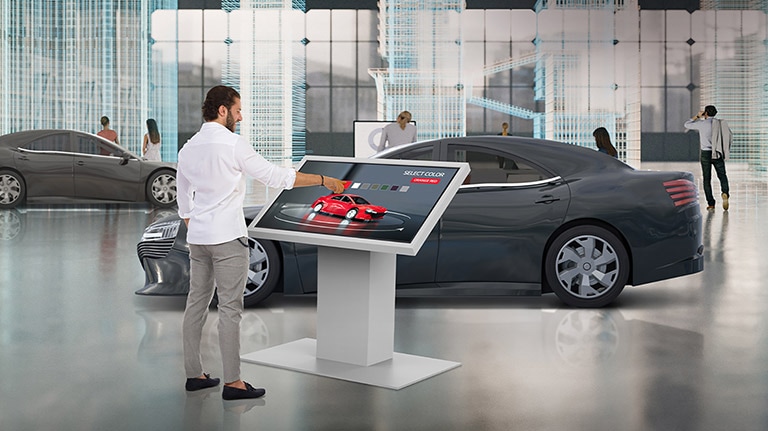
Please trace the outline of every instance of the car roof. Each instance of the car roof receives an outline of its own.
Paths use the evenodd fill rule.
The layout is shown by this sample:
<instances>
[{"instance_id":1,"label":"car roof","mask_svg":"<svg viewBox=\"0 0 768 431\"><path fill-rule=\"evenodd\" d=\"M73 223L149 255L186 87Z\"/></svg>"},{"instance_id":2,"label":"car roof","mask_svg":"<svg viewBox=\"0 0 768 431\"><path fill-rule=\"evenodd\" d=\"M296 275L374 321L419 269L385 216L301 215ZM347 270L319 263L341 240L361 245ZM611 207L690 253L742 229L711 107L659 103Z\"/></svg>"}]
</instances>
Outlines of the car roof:
<instances>
[{"instance_id":1,"label":"car roof","mask_svg":"<svg viewBox=\"0 0 768 431\"><path fill-rule=\"evenodd\" d=\"M74 133L91 136L106 142L111 142L99 136L88 132L66 129L38 129L34 130L28 130L11 133L0 136L0 145L11 147L15 147L45 136L55 134Z\"/></svg>"},{"instance_id":2,"label":"car roof","mask_svg":"<svg viewBox=\"0 0 768 431\"><path fill-rule=\"evenodd\" d=\"M607 169L611 170L634 169L619 160L590 148L544 139L515 136L481 135L438 139L429 141L422 141L395 147L375 155L374 158L385 158L389 155L413 147L440 142L446 144L478 145L483 147L511 153L540 165L544 168L563 176L570 176L586 171L603 170Z\"/></svg>"},{"instance_id":3,"label":"car roof","mask_svg":"<svg viewBox=\"0 0 768 431\"><path fill-rule=\"evenodd\" d=\"M111 145L116 146L126 153L138 158L135 154L120 145L95 134L88 132L66 129L38 129L34 130L20 131L0 136L0 147L6 147L13 148L18 147L36 139L46 136L56 134L63 134L74 133L91 137ZM150 161L149 163L158 163Z\"/></svg>"},{"instance_id":4,"label":"car roof","mask_svg":"<svg viewBox=\"0 0 768 431\"><path fill-rule=\"evenodd\" d=\"M42 130L35 130L21 131L7 134L0 136L0 145L4 146L13 147L18 146L30 141L46 135L65 132L69 132L70 131L60 130L40 129Z\"/></svg>"}]
</instances>

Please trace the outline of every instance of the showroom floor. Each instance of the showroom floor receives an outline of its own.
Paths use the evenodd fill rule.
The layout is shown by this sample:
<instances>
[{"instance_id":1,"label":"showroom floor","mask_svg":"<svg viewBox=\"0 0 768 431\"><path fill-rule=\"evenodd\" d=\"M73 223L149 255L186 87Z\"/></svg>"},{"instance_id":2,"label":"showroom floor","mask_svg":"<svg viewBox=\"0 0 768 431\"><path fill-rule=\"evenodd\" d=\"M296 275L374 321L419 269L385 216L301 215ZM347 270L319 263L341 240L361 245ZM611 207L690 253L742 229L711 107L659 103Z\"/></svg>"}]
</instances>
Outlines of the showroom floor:
<instances>
[{"instance_id":1,"label":"showroom floor","mask_svg":"<svg viewBox=\"0 0 768 431\"><path fill-rule=\"evenodd\" d=\"M768 430L768 227L768 196L764 182L734 183L731 210L704 214L705 269L703 273L625 290L617 303L603 310L566 309L553 295L533 298L398 299L395 314L395 351L460 362L460 367L396 391L243 362L243 379L268 390L265 399L247 402L222 402L220 388L186 394L181 349L182 298L140 297L133 293L145 280L134 249L144 227L165 213L142 205L30 206L19 211L0 211L0 430L38 430L541 430ZM246 310L242 324L243 354L315 335L316 297L275 297L259 308ZM204 336L204 357L209 373L221 376L215 315L212 311Z\"/></svg>"}]
</instances>

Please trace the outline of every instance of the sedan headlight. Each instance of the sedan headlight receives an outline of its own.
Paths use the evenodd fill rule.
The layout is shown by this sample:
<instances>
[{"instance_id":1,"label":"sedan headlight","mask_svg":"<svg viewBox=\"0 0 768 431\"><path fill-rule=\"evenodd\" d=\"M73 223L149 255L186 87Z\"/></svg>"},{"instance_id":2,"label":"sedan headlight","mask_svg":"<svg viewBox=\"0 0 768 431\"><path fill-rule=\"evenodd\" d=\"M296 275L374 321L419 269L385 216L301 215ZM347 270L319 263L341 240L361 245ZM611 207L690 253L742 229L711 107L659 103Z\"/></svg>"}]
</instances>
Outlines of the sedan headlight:
<instances>
[{"instance_id":1,"label":"sedan headlight","mask_svg":"<svg viewBox=\"0 0 768 431\"><path fill-rule=\"evenodd\" d=\"M149 241L158 241L176 238L181 222L181 220L175 220L173 221L161 222L150 225L145 229L141 239L142 242Z\"/></svg>"}]
</instances>

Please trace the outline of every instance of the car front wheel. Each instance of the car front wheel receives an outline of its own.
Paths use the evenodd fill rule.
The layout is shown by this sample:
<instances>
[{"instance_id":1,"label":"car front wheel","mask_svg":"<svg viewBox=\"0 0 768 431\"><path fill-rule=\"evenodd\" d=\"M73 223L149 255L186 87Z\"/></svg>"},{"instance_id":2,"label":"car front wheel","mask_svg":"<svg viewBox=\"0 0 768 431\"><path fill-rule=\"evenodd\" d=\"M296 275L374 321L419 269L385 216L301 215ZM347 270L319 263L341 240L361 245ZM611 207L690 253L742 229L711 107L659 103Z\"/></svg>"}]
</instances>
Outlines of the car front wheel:
<instances>
[{"instance_id":1,"label":"car front wheel","mask_svg":"<svg viewBox=\"0 0 768 431\"><path fill-rule=\"evenodd\" d=\"M277 285L281 272L281 264L277 248L273 242L248 238L249 250L249 261L248 276L244 293L244 306L249 307L254 306L266 299L274 290Z\"/></svg>"},{"instance_id":2,"label":"car front wheel","mask_svg":"<svg viewBox=\"0 0 768 431\"><path fill-rule=\"evenodd\" d=\"M278 250L273 242L248 238L249 250L249 261L247 279L243 299L244 307L252 307L257 305L268 297L274 291L278 284L282 269ZM210 305L215 307L218 303L218 295L215 293Z\"/></svg>"},{"instance_id":3,"label":"car front wheel","mask_svg":"<svg viewBox=\"0 0 768 431\"><path fill-rule=\"evenodd\" d=\"M346 213L345 218L349 220L353 220L356 216L358 212L358 210L354 208L352 209L351 209Z\"/></svg>"},{"instance_id":4,"label":"car front wheel","mask_svg":"<svg viewBox=\"0 0 768 431\"><path fill-rule=\"evenodd\" d=\"M629 274L629 258L625 247L618 237L606 229L596 226L578 226L566 230L555 239L547 251L545 259L545 274L546 281L553 291L563 302L574 307L597 308L606 306L617 298L627 282Z\"/></svg>"},{"instance_id":5,"label":"car front wheel","mask_svg":"<svg viewBox=\"0 0 768 431\"><path fill-rule=\"evenodd\" d=\"M176 176L175 172L166 170L156 172L150 176L147 182L147 190L146 192L148 201L154 206L164 208L171 207L175 205L177 201L177 191Z\"/></svg>"},{"instance_id":6,"label":"car front wheel","mask_svg":"<svg viewBox=\"0 0 768 431\"><path fill-rule=\"evenodd\" d=\"M23 202L26 195L26 190L24 181L20 174L14 171L8 170L0 170L0 209L8 209L13 208Z\"/></svg>"}]
</instances>

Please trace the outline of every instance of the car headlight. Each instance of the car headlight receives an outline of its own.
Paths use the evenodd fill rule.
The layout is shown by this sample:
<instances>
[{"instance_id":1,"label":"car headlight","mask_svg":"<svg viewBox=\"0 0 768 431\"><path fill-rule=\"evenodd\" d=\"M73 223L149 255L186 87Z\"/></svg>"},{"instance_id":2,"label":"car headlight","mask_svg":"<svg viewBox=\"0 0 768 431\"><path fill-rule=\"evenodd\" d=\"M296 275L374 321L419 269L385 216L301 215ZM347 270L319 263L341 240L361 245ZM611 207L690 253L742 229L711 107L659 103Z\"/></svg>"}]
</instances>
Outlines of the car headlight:
<instances>
[{"instance_id":1,"label":"car headlight","mask_svg":"<svg viewBox=\"0 0 768 431\"><path fill-rule=\"evenodd\" d=\"M161 222L150 225L145 229L141 239L141 241L157 241L175 238L178 232L182 220L175 220L173 221Z\"/></svg>"}]
</instances>

